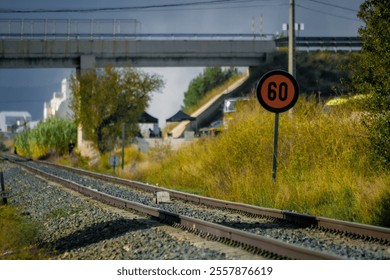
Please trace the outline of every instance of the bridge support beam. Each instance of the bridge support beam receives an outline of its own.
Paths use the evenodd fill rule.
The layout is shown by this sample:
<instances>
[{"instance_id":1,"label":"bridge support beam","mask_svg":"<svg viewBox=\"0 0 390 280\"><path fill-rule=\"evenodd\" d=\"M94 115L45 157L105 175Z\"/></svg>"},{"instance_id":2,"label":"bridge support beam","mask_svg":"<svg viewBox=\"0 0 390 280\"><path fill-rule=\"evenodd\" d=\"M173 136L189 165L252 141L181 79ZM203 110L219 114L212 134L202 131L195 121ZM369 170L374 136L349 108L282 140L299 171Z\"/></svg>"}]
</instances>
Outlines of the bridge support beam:
<instances>
[{"instance_id":1,"label":"bridge support beam","mask_svg":"<svg viewBox=\"0 0 390 280\"><path fill-rule=\"evenodd\" d=\"M78 70L82 73L85 71L91 70L95 69L96 65L96 57L92 55L81 55L80 58L80 65Z\"/></svg>"}]
</instances>

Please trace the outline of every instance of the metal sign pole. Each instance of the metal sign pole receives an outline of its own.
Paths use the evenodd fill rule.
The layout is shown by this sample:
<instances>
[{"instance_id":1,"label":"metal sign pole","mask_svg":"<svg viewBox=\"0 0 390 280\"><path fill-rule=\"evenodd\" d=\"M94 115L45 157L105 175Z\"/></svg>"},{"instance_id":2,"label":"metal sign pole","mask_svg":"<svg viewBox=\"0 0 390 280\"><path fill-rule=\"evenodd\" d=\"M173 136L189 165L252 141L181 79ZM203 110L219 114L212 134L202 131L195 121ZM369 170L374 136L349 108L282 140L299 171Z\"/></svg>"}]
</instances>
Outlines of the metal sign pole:
<instances>
[{"instance_id":1,"label":"metal sign pole","mask_svg":"<svg viewBox=\"0 0 390 280\"><path fill-rule=\"evenodd\" d=\"M124 156L125 140L125 123L122 123L122 170L124 170Z\"/></svg>"},{"instance_id":2,"label":"metal sign pole","mask_svg":"<svg viewBox=\"0 0 390 280\"><path fill-rule=\"evenodd\" d=\"M274 144L273 159L273 163L272 179L275 184L277 172L277 157L278 143L278 139L279 117L279 113L275 113L274 132Z\"/></svg>"}]
</instances>

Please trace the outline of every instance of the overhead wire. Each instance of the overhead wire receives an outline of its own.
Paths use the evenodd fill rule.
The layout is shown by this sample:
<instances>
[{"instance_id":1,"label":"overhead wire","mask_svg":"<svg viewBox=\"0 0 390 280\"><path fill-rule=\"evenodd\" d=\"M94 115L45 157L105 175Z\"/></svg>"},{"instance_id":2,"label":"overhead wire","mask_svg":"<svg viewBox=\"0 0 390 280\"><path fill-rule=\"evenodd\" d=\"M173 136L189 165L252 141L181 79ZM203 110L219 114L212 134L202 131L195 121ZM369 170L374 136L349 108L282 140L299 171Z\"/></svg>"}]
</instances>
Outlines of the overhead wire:
<instances>
[{"instance_id":1,"label":"overhead wire","mask_svg":"<svg viewBox=\"0 0 390 280\"><path fill-rule=\"evenodd\" d=\"M330 16L353 21L360 22L360 20L358 18L354 18L346 16L341 15L337 15L333 13L327 12L323 10L319 10L303 6L304 5L296 4L296 8L297 7L314 12L322 14L325 14Z\"/></svg>"},{"instance_id":2,"label":"overhead wire","mask_svg":"<svg viewBox=\"0 0 390 280\"><path fill-rule=\"evenodd\" d=\"M357 13L358 11L358 10L347 7L342 6L338 5L325 2L317 0L305 0L307 1L317 3L331 7L337 8L349 11L352 11Z\"/></svg>"},{"instance_id":3,"label":"overhead wire","mask_svg":"<svg viewBox=\"0 0 390 280\"><path fill-rule=\"evenodd\" d=\"M235 5L239 4L241 5L246 3L261 2L267 2L272 5L272 0L209 0L207 1L198 1L183 3L158 4L138 6L114 7L87 8L68 8L46 9L0 9L0 13L65 13L78 13L101 12L113 12L120 11L143 10L168 9L168 8L172 9L188 7L205 6L203 5L209 6L216 5L218 6L228 4L228 5L235 4ZM252 6L269 6L260 3ZM231 8L237 8L236 6ZM230 8L228 7L222 7L225 8Z\"/></svg>"},{"instance_id":4,"label":"overhead wire","mask_svg":"<svg viewBox=\"0 0 390 280\"><path fill-rule=\"evenodd\" d=\"M175 3L155 4L136 6L112 7L84 8L68 8L46 9L0 9L0 14L37 13L82 13L105 12L141 11L156 11L189 10L203 10L226 9L249 8L271 6L287 6L290 4L281 2L275 3L275 0L208 0L206 1L195 1L184 3ZM296 3L295 5L300 8L314 12L328 15L348 20L359 21L358 19L332 13L312 8ZM317 0L303 0L305 1L354 12L358 12L357 10L342 6Z\"/></svg>"},{"instance_id":5,"label":"overhead wire","mask_svg":"<svg viewBox=\"0 0 390 280\"><path fill-rule=\"evenodd\" d=\"M135 6L111 7L85 8L68 8L46 9L0 9L0 14L17 14L22 13L26 14L39 13L82 13L105 12L141 11L183 11L208 10L231 9L239 9L261 7L277 6L280 7L289 5L288 1L277 2L274 0L208 0L204 1L195 1L184 3L176 3L154 4ZM327 15L347 20L355 21L359 21L358 19L343 15L337 15L337 14L309 7L308 6L295 3L296 7L310 11ZM358 10L347 7L326 2L318 0L303 0L305 1L353 12L357 13Z\"/></svg>"}]
</instances>

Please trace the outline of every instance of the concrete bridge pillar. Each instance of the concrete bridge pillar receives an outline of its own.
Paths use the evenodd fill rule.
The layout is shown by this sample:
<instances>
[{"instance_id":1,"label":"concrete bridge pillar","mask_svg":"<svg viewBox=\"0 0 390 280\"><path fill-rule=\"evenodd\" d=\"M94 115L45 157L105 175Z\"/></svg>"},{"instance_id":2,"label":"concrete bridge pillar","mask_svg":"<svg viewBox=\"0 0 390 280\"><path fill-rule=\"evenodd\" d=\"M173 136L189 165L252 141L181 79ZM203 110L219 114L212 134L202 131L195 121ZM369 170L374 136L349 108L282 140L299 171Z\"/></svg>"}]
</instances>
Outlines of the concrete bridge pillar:
<instances>
[{"instance_id":1,"label":"concrete bridge pillar","mask_svg":"<svg viewBox=\"0 0 390 280\"><path fill-rule=\"evenodd\" d=\"M77 70L80 73L82 73L86 71L95 69L96 67L96 57L92 55L81 55L80 57L80 61L79 66Z\"/></svg>"},{"instance_id":2,"label":"concrete bridge pillar","mask_svg":"<svg viewBox=\"0 0 390 280\"><path fill-rule=\"evenodd\" d=\"M78 126L77 135L77 147L81 155L86 157L93 158L97 157L99 154L94 148L92 142L84 139L83 136L83 129L81 125ZM80 61L79 66L77 69L78 74L82 74L86 72L86 71L93 70L96 68L96 57L92 55L83 55L81 56L80 57Z\"/></svg>"}]
</instances>

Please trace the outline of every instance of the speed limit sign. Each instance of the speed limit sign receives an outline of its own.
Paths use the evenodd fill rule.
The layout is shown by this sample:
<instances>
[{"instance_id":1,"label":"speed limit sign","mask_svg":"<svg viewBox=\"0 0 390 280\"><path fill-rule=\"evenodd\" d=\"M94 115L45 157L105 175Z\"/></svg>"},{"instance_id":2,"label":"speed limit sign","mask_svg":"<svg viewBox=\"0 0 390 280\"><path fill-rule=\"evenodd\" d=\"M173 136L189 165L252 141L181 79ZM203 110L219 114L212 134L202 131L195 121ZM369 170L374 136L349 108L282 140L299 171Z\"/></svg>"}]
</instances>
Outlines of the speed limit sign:
<instances>
[{"instance_id":1,"label":"speed limit sign","mask_svg":"<svg viewBox=\"0 0 390 280\"><path fill-rule=\"evenodd\" d=\"M292 75L287 72L280 70L275 70L267 73L259 80L256 90L257 97L261 105L267 110L275 113L279 113L284 112L290 109L294 106L298 99L299 93L299 88L298 84L296 80Z\"/></svg>"},{"instance_id":2,"label":"speed limit sign","mask_svg":"<svg viewBox=\"0 0 390 280\"><path fill-rule=\"evenodd\" d=\"M265 74L259 81L256 90L258 100L263 107L267 110L275 113L274 136L274 146L272 170L272 179L274 183L276 181L277 165L278 136L279 118L279 114L292 108L298 100L299 92L299 87L297 81L290 73L280 70L275 70Z\"/></svg>"}]
</instances>

